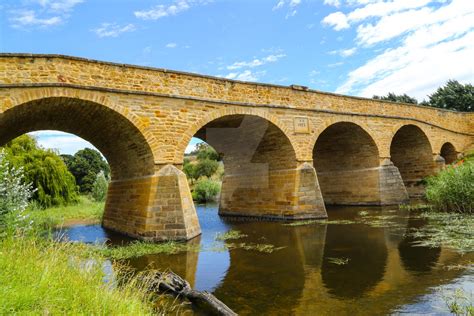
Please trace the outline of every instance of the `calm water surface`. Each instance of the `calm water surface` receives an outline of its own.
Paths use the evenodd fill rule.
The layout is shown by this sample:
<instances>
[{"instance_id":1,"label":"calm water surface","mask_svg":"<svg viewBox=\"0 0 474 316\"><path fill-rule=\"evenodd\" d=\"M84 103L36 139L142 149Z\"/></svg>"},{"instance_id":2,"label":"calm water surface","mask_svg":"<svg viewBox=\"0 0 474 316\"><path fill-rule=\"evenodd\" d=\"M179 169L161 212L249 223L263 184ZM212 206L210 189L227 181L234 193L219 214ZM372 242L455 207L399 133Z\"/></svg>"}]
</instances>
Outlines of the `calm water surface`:
<instances>
[{"instance_id":1,"label":"calm water surface","mask_svg":"<svg viewBox=\"0 0 474 316\"><path fill-rule=\"evenodd\" d=\"M219 218L216 205L196 206L203 234L189 242L200 244L203 249L199 252L190 252L173 255L151 255L129 260L129 264L138 270L149 268L170 269L187 279L195 289L210 291L240 315L360 315L415 314L443 315L448 313L442 295L458 287L474 293L474 269L454 269L452 267L474 261L474 254L460 254L445 248L413 247L414 239L406 236L407 229L423 227L424 220L410 217L408 213L397 209L370 207L338 207L328 208L329 224L314 224L302 226L287 226L280 222L256 222ZM130 240L96 226L75 226L63 232L68 239L86 242L101 242L108 240L112 243L122 243ZM225 250L222 243L215 240L216 235L231 229L238 230L248 236L235 241L256 244L271 244L282 249L269 253L241 249ZM361 219L361 214L374 220L371 225L360 223L353 224L341 223L341 220ZM347 264L337 265L337 259L348 260Z\"/></svg>"}]
</instances>

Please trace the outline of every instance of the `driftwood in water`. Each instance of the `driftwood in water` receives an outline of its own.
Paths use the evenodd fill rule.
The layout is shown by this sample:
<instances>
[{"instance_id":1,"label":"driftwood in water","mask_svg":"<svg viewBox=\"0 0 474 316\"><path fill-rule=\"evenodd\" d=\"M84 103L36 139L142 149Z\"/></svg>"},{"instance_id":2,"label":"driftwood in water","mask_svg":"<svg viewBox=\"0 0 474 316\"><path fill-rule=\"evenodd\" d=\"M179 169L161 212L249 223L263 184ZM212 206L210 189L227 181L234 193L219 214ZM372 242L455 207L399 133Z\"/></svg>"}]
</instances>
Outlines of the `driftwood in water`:
<instances>
[{"instance_id":1,"label":"driftwood in water","mask_svg":"<svg viewBox=\"0 0 474 316\"><path fill-rule=\"evenodd\" d=\"M152 290L166 292L170 292L178 296L182 296L186 298L194 304L216 315L234 316L238 315L231 310L231 309L209 292L193 290L188 282L173 272L156 272L152 285Z\"/></svg>"}]
</instances>

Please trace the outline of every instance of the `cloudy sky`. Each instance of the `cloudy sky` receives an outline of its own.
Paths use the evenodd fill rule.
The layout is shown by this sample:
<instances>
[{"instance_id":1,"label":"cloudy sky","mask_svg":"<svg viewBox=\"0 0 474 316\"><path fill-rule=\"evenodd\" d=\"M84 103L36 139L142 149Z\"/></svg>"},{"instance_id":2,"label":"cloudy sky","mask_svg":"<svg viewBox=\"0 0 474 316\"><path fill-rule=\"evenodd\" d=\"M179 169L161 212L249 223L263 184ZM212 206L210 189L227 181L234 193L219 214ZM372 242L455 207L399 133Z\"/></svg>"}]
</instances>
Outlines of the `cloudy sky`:
<instances>
[{"instance_id":1,"label":"cloudy sky","mask_svg":"<svg viewBox=\"0 0 474 316\"><path fill-rule=\"evenodd\" d=\"M6 52L52 53L71 55L95 59L181 70L241 80L272 83L284 85L297 84L320 90L360 96L384 95L389 92L407 93L420 101L449 79L456 79L465 83L474 81L474 0L218 0L2 0L0 4L0 51ZM47 132L37 134L40 143L47 147L57 148L62 152L73 152L87 144L68 135Z\"/></svg>"}]
</instances>

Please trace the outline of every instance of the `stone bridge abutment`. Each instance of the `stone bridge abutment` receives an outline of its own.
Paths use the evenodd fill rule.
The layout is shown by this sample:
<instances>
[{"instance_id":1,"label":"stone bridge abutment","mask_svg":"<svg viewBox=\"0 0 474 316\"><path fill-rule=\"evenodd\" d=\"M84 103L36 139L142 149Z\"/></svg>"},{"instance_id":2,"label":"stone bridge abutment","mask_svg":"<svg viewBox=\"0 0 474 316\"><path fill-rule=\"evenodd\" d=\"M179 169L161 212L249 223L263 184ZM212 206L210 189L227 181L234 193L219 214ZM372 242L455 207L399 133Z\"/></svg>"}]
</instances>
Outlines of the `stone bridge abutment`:
<instances>
[{"instance_id":1,"label":"stone bridge abutment","mask_svg":"<svg viewBox=\"0 0 474 316\"><path fill-rule=\"evenodd\" d=\"M112 175L103 222L104 226L135 237L153 240L184 240L193 238L201 232L186 177L182 170L184 151L192 137L200 138L215 148L222 156L225 167L219 211L221 215L286 219L327 218L325 204L358 205L383 205L403 203L410 198L423 195L423 179L456 160L474 141L474 115L312 91L298 86L287 87L241 82L158 69L108 63L55 55L0 55L0 146L23 133L40 130L58 130L75 134L89 141L101 151L111 165Z\"/></svg>"}]
</instances>

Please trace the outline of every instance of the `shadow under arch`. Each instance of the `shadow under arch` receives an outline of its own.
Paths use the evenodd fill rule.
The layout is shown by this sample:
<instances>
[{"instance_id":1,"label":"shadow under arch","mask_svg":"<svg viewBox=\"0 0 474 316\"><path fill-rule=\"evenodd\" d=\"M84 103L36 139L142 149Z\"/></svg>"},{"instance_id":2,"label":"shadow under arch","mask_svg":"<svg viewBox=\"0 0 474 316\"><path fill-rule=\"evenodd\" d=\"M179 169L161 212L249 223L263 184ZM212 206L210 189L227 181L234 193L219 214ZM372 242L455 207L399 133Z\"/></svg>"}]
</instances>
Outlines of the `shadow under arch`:
<instances>
[{"instance_id":1,"label":"shadow under arch","mask_svg":"<svg viewBox=\"0 0 474 316\"><path fill-rule=\"evenodd\" d=\"M295 193L295 182L297 163L295 151L289 139L281 129L266 119L256 115L242 114L220 116L201 127L194 136L204 141L214 148L222 157L225 168L220 199L219 212L222 215L251 216L282 216L293 211L291 198Z\"/></svg>"},{"instance_id":2,"label":"shadow under arch","mask_svg":"<svg viewBox=\"0 0 474 316\"><path fill-rule=\"evenodd\" d=\"M313 162L316 170L324 201L326 204L341 205L363 205L380 204L379 183L379 152L376 144L372 137L363 128L356 124L351 122L338 122L329 126L321 133L317 139L313 149Z\"/></svg>"},{"instance_id":3,"label":"shadow under arch","mask_svg":"<svg viewBox=\"0 0 474 316\"><path fill-rule=\"evenodd\" d=\"M446 166L447 165L454 163L457 159L457 152L453 144L449 142L447 142L443 144L441 148L440 155L444 158Z\"/></svg>"},{"instance_id":4,"label":"shadow under arch","mask_svg":"<svg viewBox=\"0 0 474 316\"><path fill-rule=\"evenodd\" d=\"M423 196L424 190L423 179L428 176L432 175L435 171L435 167L433 159L432 147L428 138L424 132L417 125L403 125L393 136L390 148L390 154L392 162L398 169L410 197L419 197Z\"/></svg>"}]
</instances>

